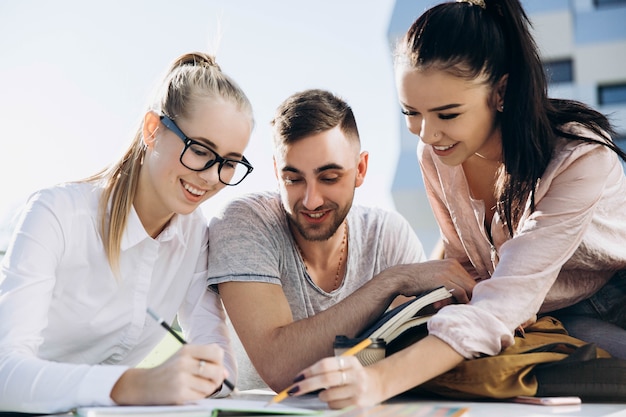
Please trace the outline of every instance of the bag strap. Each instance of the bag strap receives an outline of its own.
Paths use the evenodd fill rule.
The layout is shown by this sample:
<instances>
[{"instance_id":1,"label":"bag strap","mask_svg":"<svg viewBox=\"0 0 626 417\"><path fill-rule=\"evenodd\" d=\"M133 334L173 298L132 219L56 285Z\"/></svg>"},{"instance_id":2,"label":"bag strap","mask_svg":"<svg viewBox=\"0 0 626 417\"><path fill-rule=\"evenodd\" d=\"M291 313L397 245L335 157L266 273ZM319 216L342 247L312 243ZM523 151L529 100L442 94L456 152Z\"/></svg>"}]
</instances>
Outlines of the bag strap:
<instances>
[{"instance_id":1,"label":"bag strap","mask_svg":"<svg viewBox=\"0 0 626 417\"><path fill-rule=\"evenodd\" d=\"M547 368L551 366L560 365L567 363L579 363L587 361L597 359L599 356L597 347L594 343L590 343L579 347L572 345L567 345L574 348L568 356L564 359L560 361L552 363L547 363L538 365L538 367L543 368Z\"/></svg>"}]
</instances>

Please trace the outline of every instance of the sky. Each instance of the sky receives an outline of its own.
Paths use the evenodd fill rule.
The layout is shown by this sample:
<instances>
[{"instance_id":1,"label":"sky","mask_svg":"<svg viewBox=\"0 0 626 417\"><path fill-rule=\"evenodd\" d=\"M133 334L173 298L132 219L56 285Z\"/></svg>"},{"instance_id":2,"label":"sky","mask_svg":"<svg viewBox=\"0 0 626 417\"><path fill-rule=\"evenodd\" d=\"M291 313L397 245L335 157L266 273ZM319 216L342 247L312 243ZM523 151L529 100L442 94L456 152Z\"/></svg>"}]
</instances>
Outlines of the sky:
<instances>
[{"instance_id":1,"label":"sky","mask_svg":"<svg viewBox=\"0 0 626 417\"><path fill-rule=\"evenodd\" d=\"M391 185L399 152L399 119L387 31L395 0L318 0L309 2L288 0L176 0L118 0L96 1L72 0L0 1L0 127L0 226L5 228L12 213L35 190L62 182L84 178L117 159L128 144L147 108L148 99L172 60L185 52L202 51L214 54L221 68L238 82L253 103L256 126L245 155L255 168L253 174L237 187L228 187L203 204L202 209L208 217L229 199L242 193L277 188L272 167L269 123L277 106L292 93L310 88L324 88L342 97L353 107L361 135L362 149L370 152L369 169L364 185L356 191L355 202L392 209Z\"/></svg>"}]
</instances>

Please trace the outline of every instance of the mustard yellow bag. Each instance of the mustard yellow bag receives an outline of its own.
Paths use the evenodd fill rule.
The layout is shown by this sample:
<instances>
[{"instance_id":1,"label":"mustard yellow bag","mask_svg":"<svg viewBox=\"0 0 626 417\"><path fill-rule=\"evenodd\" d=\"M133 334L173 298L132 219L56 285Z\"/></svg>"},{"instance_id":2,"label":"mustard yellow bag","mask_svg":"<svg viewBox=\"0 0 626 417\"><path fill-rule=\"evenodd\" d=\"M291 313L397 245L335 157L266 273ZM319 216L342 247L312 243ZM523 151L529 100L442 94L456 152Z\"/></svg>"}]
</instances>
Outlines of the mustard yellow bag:
<instances>
[{"instance_id":1,"label":"mustard yellow bag","mask_svg":"<svg viewBox=\"0 0 626 417\"><path fill-rule=\"evenodd\" d=\"M587 374L579 376L580 380L578 385L570 385L575 392L563 393L557 395L585 395L585 391L589 391L589 375L598 376L592 369L596 367L605 368L602 361L598 362L599 358L611 358L607 352L576 338L569 336L560 321L551 317L542 317L534 324L527 328L523 336L515 336L515 344L507 348L498 355L467 360L451 370L413 389L414 393L433 394L456 399L477 399L481 398L504 399L521 395L532 396L537 395L540 383L535 371L543 367L545 374L554 381L554 375L559 375L560 369L545 367L569 359L561 363L572 365L586 361L592 368ZM425 336L425 328L422 334L401 336L388 347L387 356L403 348ZM619 381L611 381L623 394L626 381L626 372L617 373ZM611 359L621 364L623 371L626 361ZM575 353L584 351L584 356ZM543 390L540 395L549 395ZM615 379L615 375L606 377ZM614 393L608 392L610 398Z\"/></svg>"}]
</instances>

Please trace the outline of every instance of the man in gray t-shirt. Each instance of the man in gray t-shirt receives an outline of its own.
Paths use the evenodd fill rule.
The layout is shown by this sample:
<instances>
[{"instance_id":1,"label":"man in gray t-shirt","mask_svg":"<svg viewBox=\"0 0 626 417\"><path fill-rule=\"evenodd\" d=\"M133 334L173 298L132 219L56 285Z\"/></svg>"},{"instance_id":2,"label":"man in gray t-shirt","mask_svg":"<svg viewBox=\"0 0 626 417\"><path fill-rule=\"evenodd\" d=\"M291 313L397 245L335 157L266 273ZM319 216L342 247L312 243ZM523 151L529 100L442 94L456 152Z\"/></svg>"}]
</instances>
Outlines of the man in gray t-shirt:
<instances>
[{"instance_id":1,"label":"man in gray t-shirt","mask_svg":"<svg viewBox=\"0 0 626 417\"><path fill-rule=\"evenodd\" d=\"M353 205L346 218L348 224L346 263L346 273L338 288L330 290L321 288L310 276L290 230L286 215L278 193L268 192L247 195L237 199L228 205L221 216L213 220L210 226L210 253L209 284L218 284L230 281L268 283L282 289L291 311L294 321L305 319L329 308L353 293L374 276L391 266L426 261L421 244L407 221L397 213L380 209ZM258 388L262 383L241 347L234 337L239 369L239 389ZM254 322L258 317L248 317L247 322Z\"/></svg>"},{"instance_id":2,"label":"man in gray t-shirt","mask_svg":"<svg viewBox=\"0 0 626 417\"><path fill-rule=\"evenodd\" d=\"M357 127L350 107L340 98L322 90L308 90L289 97L278 109L273 121L275 150L274 161L280 191L251 194L234 200L212 219L209 228L209 285L218 288L236 334L235 343L240 375L237 385L240 390L265 386L258 375L273 389L280 390L288 386L300 370L333 353L332 345L336 334L352 337L378 317L399 295L410 296L441 285L455 290L454 295L459 302L466 302L474 282L458 262L451 260L426 262L421 244L408 223L395 212L352 205L355 189L362 184L367 170L368 152L361 152Z\"/></svg>"}]
</instances>

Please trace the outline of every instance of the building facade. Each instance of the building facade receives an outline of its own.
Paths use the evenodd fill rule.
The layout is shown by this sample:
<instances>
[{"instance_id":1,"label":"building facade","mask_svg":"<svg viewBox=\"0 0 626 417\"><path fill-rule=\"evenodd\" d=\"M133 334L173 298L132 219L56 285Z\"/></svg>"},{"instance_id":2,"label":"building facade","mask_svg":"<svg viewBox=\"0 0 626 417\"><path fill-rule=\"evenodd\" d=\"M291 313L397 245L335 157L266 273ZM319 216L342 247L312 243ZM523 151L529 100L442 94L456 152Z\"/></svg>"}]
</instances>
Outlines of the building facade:
<instances>
[{"instance_id":1,"label":"building facade","mask_svg":"<svg viewBox=\"0 0 626 417\"><path fill-rule=\"evenodd\" d=\"M549 96L557 98L567 98L581 101L609 116L620 136L614 139L626 150L626 0L521 0L533 26L533 30L550 83ZM434 248L439 236L438 228L427 200L416 156L417 137L408 132L398 105L400 153L392 189L392 195L397 210L408 219L422 240L427 252ZM442 1L432 0L396 0L390 21L388 37L392 50L398 38L402 36L416 18L426 9Z\"/></svg>"}]
</instances>

